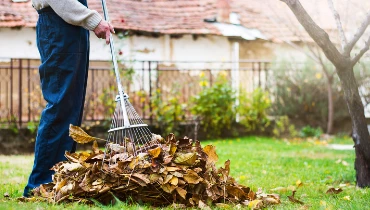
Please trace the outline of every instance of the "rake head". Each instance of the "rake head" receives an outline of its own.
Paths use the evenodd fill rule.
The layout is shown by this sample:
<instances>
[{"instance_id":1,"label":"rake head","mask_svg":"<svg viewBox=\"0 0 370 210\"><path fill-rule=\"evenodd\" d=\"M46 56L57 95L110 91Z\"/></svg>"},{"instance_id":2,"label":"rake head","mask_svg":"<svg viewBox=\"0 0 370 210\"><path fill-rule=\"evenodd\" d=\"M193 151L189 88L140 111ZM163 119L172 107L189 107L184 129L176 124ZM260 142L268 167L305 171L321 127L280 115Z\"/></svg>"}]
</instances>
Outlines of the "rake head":
<instances>
[{"instance_id":1,"label":"rake head","mask_svg":"<svg viewBox=\"0 0 370 210\"><path fill-rule=\"evenodd\" d=\"M157 145L159 140L160 140L160 136L151 133L149 129L147 124L145 124L134 108L130 102L127 94L123 94L123 101L118 94L116 98L117 105L112 119L112 123L109 131L105 150L105 154L109 155L120 153L125 153L136 156L143 152L147 152L153 145Z\"/></svg>"}]
</instances>

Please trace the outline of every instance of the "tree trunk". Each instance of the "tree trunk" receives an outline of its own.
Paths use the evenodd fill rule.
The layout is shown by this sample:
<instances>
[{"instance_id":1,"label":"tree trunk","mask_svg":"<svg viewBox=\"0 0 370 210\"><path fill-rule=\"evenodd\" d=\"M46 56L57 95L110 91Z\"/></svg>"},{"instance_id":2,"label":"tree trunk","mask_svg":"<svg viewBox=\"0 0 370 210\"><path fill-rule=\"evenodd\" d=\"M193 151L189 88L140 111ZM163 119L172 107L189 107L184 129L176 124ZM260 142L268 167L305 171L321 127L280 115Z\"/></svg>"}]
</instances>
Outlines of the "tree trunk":
<instances>
[{"instance_id":1,"label":"tree trunk","mask_svg":"<svg viewBox=\"0 0 370 210\"><path fill-rule=\"evenodd\" d=\"M353 138L356 156L355 163L357 186L362 187L370 187L370 139L369 132L367 128L366 120L364 114L364 109L359 93L358 89L358 85L354 76L353 67L350 69L346 68L342 69L337 69L338 75L342 84L348 109L352 120L352 138Z\"/></svg>"},{"instance_id":2,"label":"tree trunk","mask_svg":"<svg viewBox=\"0 0 370 210\"><path fill-rule=\"evenodd\" d=\"M328 116L327 129L326 133L329 134L333 133L332 132L333 127L334 109L333 97L332 84L333 83L331 77L327 78L327 85L328 103Z\"/></svg>"}]
</instances>

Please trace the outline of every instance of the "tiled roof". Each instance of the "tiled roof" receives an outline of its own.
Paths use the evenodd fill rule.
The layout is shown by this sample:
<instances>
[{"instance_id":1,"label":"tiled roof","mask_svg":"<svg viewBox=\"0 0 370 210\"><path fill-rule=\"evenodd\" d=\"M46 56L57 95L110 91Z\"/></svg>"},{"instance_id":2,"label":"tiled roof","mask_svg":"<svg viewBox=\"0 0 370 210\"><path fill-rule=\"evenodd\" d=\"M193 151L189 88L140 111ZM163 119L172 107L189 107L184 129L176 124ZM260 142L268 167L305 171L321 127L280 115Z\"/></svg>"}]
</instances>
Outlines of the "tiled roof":
<instances>
[{"instance_id":1,"label":"tiled roof","mask_svg":"<svg viewBox=\"0 0 370 210\"><path fill-rule=\"evenodd\" d=\"M30 0L29 2L25 2L13 3L12 0L0 0L0 27L34 27L36 23L37 19L37 14L34 10L32 6Z\"/></svg>"},{"instance_id":2,"label":"tiled roof","mask_svg":"<svg viewBox=\"0 0 370 210\"><path fill-rule=\"evenodd\" d=\"M115 28L154 33L167 34L210 34L221 35L221 32L214 25L204 21L204 19L211 19L218 16L220 11L219 7L230 4L230 9L226 12L235 12L240 15L241 24L247 28L256 29L260 30L266 38L272 41L276 41L287 40L292 41L309 40L308 36L300 26L287 7L280 0L107 0L107 4L112 22ZM35 27L37 19L37 12L32 8L31 1L20 3L15 3L11 0L0 0L0 27ZM101 4L101 0L88 0L89 7L102 13ZM320 16L320 23L324 22L329 16L324 12ZM315 8L307 8L310 10L315 10ZM325 7L325 5L321 5L320 8ZM331 23L326 25L336 25ZM354 1L362 1L360 0L351 0Z\"/></svg>"}]
</instances>

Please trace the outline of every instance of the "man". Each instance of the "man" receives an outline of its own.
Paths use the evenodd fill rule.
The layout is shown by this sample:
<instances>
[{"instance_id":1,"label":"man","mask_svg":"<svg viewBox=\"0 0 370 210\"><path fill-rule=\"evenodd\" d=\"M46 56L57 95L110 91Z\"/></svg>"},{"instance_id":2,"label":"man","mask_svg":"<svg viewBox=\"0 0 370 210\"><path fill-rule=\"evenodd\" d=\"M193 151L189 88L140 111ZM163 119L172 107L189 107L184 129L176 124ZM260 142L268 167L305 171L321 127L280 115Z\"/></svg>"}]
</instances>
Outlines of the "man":
<instances>
[{"instance_id":1,"label":"man","mask_svg":"<svg viewBox=\"0 0 370 210\"><path fill-rule=\"evenodd\" d=\"M106 39L106 43L109 44L110 32L114 33L113 27L107 22L95 11L88 9L86 0L32 0L33 6L39 14L39 18L36 26L37 42L38 49L41 57L41 63L39 70L42 92L47 104L41 115L40 122L36 139L34 165L27 184L25 188L23 196L29 197L31 190L45 183L51 182L53 171L50 170L55 163L65 160L64 153L67 151L74 152L76 149L76 143L69 137L68 132L69 124L80 125L82 118L88 72L87 74L89 59L89 31L93 31L97 37Z\"/></svg>"}]
</instances>

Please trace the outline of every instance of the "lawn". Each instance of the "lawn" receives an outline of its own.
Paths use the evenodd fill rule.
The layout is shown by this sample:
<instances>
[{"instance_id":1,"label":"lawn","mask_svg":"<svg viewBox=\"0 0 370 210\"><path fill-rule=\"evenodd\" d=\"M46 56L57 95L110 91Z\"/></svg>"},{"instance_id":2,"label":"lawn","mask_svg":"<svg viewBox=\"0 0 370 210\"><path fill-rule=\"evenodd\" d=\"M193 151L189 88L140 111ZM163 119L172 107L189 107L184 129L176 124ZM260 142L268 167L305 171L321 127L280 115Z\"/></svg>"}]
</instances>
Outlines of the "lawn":
<instances>
[{"instance_id":1,"label":"lawn","mask_svg":"<svg viewBox=\"0 0 370 210\"><path fill-rule=\"evenodd\" d=\"M220 159L218 165L221 166L226 159L231 159L231 174L240 183L250 187L255 191L259 188L268 193L273 192L281 194L282 204L270 208L275 209L366 209L370 200L370 189L359 189L355 187L355 172L353 168L354 156L354 150L344 151L329 149L324 145L313 142L290 142L260 137L248 137L243 138L209 141L203 142L202 145L211 144L215 145ZM20 203L15 199L21 196L28 174L31 170L33 158L30 154L21 156L0 156L0 209L62 209L66 208L75 209L99 209L103 206L90 206L77 204L59 205L53 205L45 203ZM128 205L124 202L106 209L150 209L142 205ZM304 205L290 202L287 196L291 195L291 188L297 188L296 196ZM324 193L331 187L342 187L343 191L336 195L332 195ZM334 143L351 143L351 141L340 139ZM11 198L4 198L4 193L8 193Z\"/></svg>"}]
</instances>

